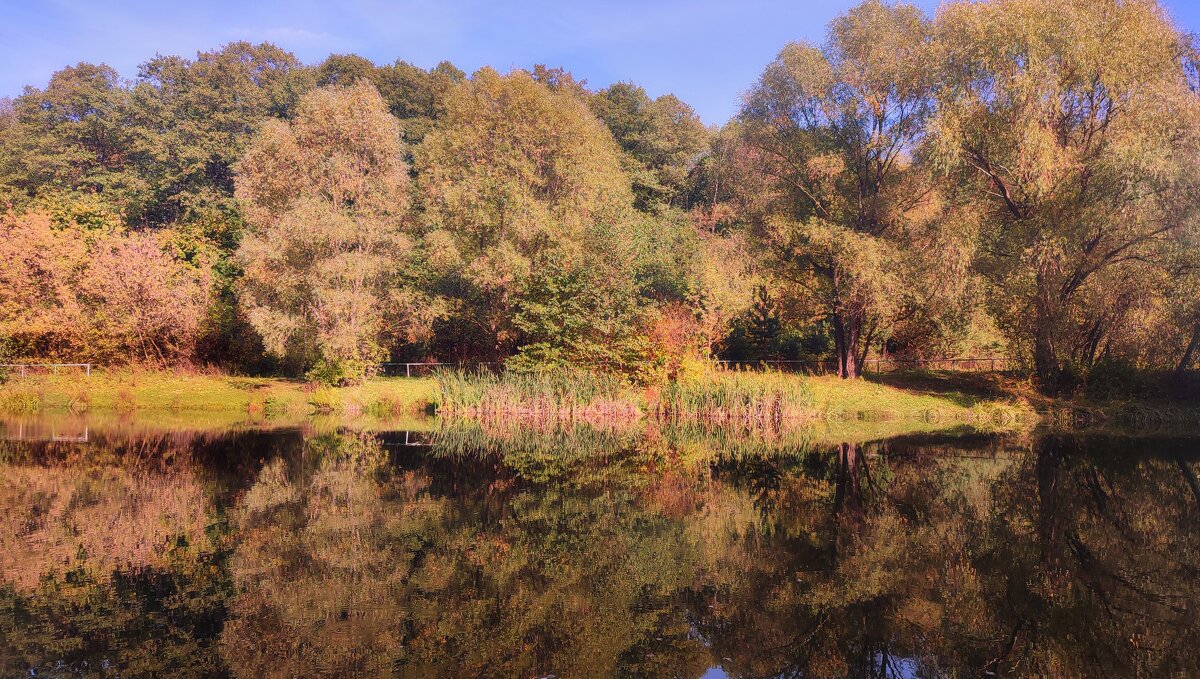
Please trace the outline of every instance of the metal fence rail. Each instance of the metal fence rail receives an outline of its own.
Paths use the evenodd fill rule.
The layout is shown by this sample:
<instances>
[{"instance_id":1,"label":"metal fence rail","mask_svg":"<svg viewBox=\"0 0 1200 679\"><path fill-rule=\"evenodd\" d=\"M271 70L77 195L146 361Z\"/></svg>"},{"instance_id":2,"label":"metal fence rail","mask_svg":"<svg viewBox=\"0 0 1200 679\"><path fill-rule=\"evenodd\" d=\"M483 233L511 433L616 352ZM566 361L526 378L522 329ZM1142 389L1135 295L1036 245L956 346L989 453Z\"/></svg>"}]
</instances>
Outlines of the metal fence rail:
<instances>
[{"instance_id":1,"label":"metal fence rail","mask_svg":"<svg viewBox=\"0 0 1200 679\"><path fill-rule=\"evenodd\" d=\"M1007 357L987 356L981 357L905 359L884 358L868 359L862 362L862 372L880 373L907 370L934 369L973 372L991 372L1010 369L1016 366L1015 360ZM721 360L716 363L727 368L772 368L780 371L819 375L837 372L838 364L836 359L817 361L764 359L751 361L735 361Z\"/></svg>"},{"instance_id":2,"label":"metal fence rail","mask_svg":"<svg viewBox=\"0 0 1200 679\"><path fill-rule=\"evenodd\" d=\"M90 377L92 364L88 363L46 363L42 364L34 363L15 363L11 364L0 364L0 369L8 368L13 369L19 369L20 377L25 377L30 372L37 374L44 374L51 373L57 375L60 368L80 368L85 375Z\"/></svg>"},{"instance_id":3,"label":"metal fence rail","mask_svg":"<svg viewBox=\"0 0 1200 679\"><path fill-rule=\"evenodd\" d=\"M387 362L380 364L384 374L398 376L402 372L405 377L419 376L423 374L428 375L438 368L446 367L474 369L485 368L496 370L504 365L499 362Z\"/></svg>"},{"instance_id":4,"label":"metal fence rail","mask_svg":"<svg viewBox=\"0 0 1200 679\"><path fill-rule=\"evenodd\" d=\"M863 361L862 371L878 373L920 369L934 369L977 372L990 372L1011 369L1017 364L1009 357L987 356L979 357L912 359L875 358ZM837 361L834 359L819 361L762 359L749 361L719 360L715 364L727 369L772 369L780 371L807 374L826 374L837 372ZM478 369L501 370L504 363L496 362L391 362L381 364L384 374L409 377L427 375L440 368ZM575 367L589 367L584 364Z\"/></svg>"}]
</instances>

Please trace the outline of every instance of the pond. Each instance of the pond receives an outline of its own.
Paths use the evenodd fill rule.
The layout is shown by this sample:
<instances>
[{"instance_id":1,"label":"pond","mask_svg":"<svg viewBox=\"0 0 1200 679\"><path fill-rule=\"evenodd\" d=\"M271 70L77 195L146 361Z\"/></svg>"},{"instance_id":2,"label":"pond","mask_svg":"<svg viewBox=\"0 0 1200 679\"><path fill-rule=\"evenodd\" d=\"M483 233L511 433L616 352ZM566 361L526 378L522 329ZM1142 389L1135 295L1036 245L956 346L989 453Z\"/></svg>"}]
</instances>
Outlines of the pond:
<instances>
[{"instance_id":1,"label":"pond","mask_svg":"<svg viewBox=\"0 0 1200 679\"><path fill-rule=\"evenodd\" d=\"M13 676L769 677L1199 676L1200 488L1196 480L1200 439L1153 433L924 434L883 440L832 441L817 432L732 431L693 427L617 429L453 422L207 426L69 418L0 421L0 675Z\"/></svg>"}]
</instances>

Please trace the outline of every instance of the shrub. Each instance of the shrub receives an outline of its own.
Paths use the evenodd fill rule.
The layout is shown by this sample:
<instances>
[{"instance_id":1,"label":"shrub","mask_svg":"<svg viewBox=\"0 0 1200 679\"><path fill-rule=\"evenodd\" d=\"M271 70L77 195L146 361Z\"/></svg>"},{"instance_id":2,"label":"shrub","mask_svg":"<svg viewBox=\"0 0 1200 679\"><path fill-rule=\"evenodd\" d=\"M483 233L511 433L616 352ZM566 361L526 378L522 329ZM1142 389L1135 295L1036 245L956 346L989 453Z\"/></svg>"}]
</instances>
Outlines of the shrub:
<instances>
[{"instance_id":1,"label":"shrub","mask_svg":"<svg viewBox=\"0 0 1200 679\"><path fill-rule=\"evenodd\" d=\"M1147 375L1126 361L1108 358L1104 358L1094 364L1087 373L1084 385L1086 393L1091 399L1111 399L1143 396L1149 391Z\"/></svg>"},{"instance_id":2,"label":"shrub","mask_svg":"<svg viewBox=\"0 0 1200 679\"><path fill-rule=\"evenodd\" d=\"M328 359L322 358L305 374L306 379L312 382L328 386L348 386L362 383L375 372L375 364L359 359Z\"/></svg>"}]
</instances>

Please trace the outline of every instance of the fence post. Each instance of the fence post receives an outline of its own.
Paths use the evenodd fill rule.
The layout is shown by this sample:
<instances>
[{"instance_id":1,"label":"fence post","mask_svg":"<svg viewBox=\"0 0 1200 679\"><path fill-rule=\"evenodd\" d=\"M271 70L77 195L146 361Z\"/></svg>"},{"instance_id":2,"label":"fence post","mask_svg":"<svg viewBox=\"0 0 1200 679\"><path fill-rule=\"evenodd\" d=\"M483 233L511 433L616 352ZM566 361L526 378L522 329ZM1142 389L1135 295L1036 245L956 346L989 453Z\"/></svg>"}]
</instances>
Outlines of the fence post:
<instances>
[{"instance_id":1,"label":"fence post","mask_svg":"<svg viewBox=\"0 0 1200 679\"><path fill-rule=\"evenodd\" d=\"M411 377L411 364L409 363L405 363L406 371L406 377Z\"/></svg>"}]
</instances>

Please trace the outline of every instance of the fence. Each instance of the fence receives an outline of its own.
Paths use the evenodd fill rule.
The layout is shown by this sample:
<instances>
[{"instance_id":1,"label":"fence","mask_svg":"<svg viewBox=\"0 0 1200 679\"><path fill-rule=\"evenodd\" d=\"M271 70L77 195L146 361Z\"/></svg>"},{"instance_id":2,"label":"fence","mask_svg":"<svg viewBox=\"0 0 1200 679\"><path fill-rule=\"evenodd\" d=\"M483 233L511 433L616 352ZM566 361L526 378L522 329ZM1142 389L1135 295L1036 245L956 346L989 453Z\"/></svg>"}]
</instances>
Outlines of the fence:
<instances>
[{"instance_id":1,"label":"fence","mask_svg":"<svg viewBox=\"0 0 1200 679\"><path fill-rule=\"evenodd\" d=\"M946 370L970 372L992 372L1015 368L1016 364L1012 358L988 356L984 357L910 359L877 358L864 360L862 364L862 373L880 373L907 370ZM838 364L836 359L820 361L786 360L773 360L768 359L752 361L716 361L725 368L770 368L778 371L816 375L837 373Z\"/></svg>"},{"instance_id":2,"label":"fence","mask_svg":"<svg viewBox=\"0 0 1200 679\"><path fill-rule=\"evenodd\" d=\"M464 369L481 369L498 370L502 368L503 364L498 362L390 362L381 364L383 374L389 376L403 376L408 377L428 375L440 368L445 367Z\"/></svg>"},{"instance_id":3,"label":"fence","mask_svg":"<svg viewBox=\"0 0 1200 679\"><path fill-rule=\"evenodd\" d=\"M60 368L77 368L88 377L90 377L92 364L86 363L66 363L62 364L0 364L0 370L5 369L19 369L19 375L25 378L29 373L38 374L59 374Z\"/></svg>"},{"instance_id":4,"label":"fence","mask_svg":"<svg viewBox=\"0 0 1200 679\"><path fill-rule=\"evenodd\" d=\"M863 361L862 371L878 373L906 370L937 369L970 372L992 372L1010 369L1016 366L1012 358L988 356L983 357L912 359L875 358ZM739 361L720 360L715 362L725 369L756 369L767 368L785 372L815 375L837 373L837 360L812 361L792 360L769 360ZM500 362L399 362L382 364L383 374L391 376L426 376L443 367L478 370L483 369L498 371L504 367Z\"/></svg>"}]
</instances>

